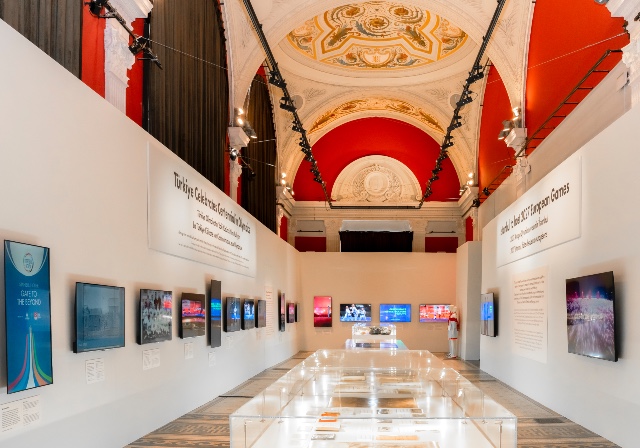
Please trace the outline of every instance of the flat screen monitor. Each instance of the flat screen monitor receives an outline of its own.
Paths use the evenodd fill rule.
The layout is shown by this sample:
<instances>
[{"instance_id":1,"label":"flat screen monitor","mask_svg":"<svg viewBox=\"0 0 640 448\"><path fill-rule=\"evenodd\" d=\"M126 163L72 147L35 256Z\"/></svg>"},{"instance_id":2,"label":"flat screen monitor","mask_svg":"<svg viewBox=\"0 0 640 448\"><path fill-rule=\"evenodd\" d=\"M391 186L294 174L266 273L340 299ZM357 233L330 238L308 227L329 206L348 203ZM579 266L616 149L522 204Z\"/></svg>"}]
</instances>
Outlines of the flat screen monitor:
<instances>
[{"instance_id":1,"label":"flat screen monitor","mask_svg":"<svg viewBox=\"0 0 640 448\"><path fill-rule=\"evenodd\" d=\"M242 316L241 303L241 298L227 297L225 305L225 321L224 332L233 332L241 330L241 320Z\"/></svg>"},{"instance_id":2,"label":"flat screen monitor","mask_svg":"<svg viewBox=\"0 0 640 448\"><path fill-rule=\"evenodd\" d=\"M358 304L353 303L349 304L340 304L340 322L366 322L371 321L371 304Z\"/></svg>"},{"instance_id":3,"label":"flat screen monitor","mask_svg":"<svg viewBox=\"0 0 640 448\"><path fill-rule=\"evenodd\" d=\"M411 304L380 304L380 322L411 322Z\"/></svg>"},{"instance_id":4,"label":"flat screen monitor","mask_svg":"<svg viewBox=\"0 0 640 448\"><path fill-rule=\"evenodd\" d=\"M245 299L243 305L243 312L241 325L243 330L246 330L255 328L255 301L251 299Z\"/></svg>"},{"instance_id":5,"label":"flat screen monitor","mask_svg":"<svg viewBox=\"0 0 640 448\"><path fill-rule=\"evenodd\" d=\"M295 303L291 302L287 304L287 323L295 323Z\"/></svg>"},{"instance_id":6,"label":"flat screen monitor","mask_svg":"<svg viewBox=\"0 0 640 448\"><path fill-rule=\"evenodd\" d=\"M495 317L496 317L493 293L488 293L486 294L481 294L480 322L481 326L481 334L486 336L495 337L496 335L495 327L496 321Z\"/></svg>"},{"instance_id":7,"label":"flat screen monitor","mask_svg":"<svg viewBox=\"0 0 640 448\"><path fill-rule=\"evenodd\" d=\"M121 287L83 283L77 282L76 286L75 309L76 318L75 333L76 339L73 350L77 353L123 347L125 346L125 289Z\"/></svg>"},{"instance_id":8,"label":"flat screen monitor","mask_svg":"<svg viewBox=\"0 0 640 448\"><path fill-rule=\"evenodd\" d=\"M443 322L447 323L450 315L450 305L438 304L433 305L431 304L421 304L419 308L419 322L426 323Z\"/></svg>"},{"instance_id":9,"label":"flat screen monitor","mask_svg":"<svg viewBox=\"0 0 640 448\"><path fill-rule=\"evenodd\" d=\"M168 291L149 289L140 289L140 308L139 312L140 318L138 340L138 344L145 344L171 340L172 338L172 291Z\"/></svg>"},{"instance_id":10,"label":"flat screen monitor","mask_svg":"<svg viewBox=\"0 0 640 448\"><path fill-rule=\"evenodd\" d=\"M566 280L566 297L568 344L569 353L611 361L617 361L615 322L615 301L614 278L613 271L601 273Z\"/></svg>"},{"instance_id":11,"label":"flat screen monitor","mask_svg":"<svg viewBox=\"0 0 640 448\"><path fill-rule=\"evenodd\" d=\"M266 327L266 311L267 305L266 300L261 299L257 301L257 307L256 305L257 310L256 315L256 327L258 328L262 328Z\"/></svg>"},{"instance_id":12,"label":"flat screen monitor","mask_svg":"<svg viewBox=\"0 0 640 448\"><path fill-rule=\"evenodd\" d=\"M279 293L278 297L279 301L279 329L280 333L285 331L287 310L286 309L285 295L282 291L282 293Z\"/></svg>"},{"instance_id":13,"label":"flat screen monitor","mask_svg":"<svg viewBox=\"0 0 640 448\"><path fill-rule=\"evenodd\" d=\"M212 348L219 347L221 346L222 316L221 285L221 281L211 280L210 305L210 343Z\"/></svg>"},{"instance_id":14,"label":"flat screen monitor","mask_svg":"<svg viewBox=\"0 0 640 448\"><path fill-rule=\"evenodd\" d=\"M6 352L7 394L48 385L53 383L52 360L50 286L50 254L48 248L4 240L4 261Z\"/></svg>"},{"instance_id":15,"label":"flat screen monitor","mask_svg":"<svg viewBox=\"0 0 640 448\"><path fill-rule=\"evenodd\" d=\"M332 327L332 296L314 296L314 327Z\"/></svg>"},{"instance_id":16,"label":"flat screen monitor","mask_svg":"<svg viewBox=\"0 0 640 448\"><path fill-rule=\"evenodd\" d=\"M204 336L206 331L205 295L203 294L183 293L181 299L181 315L180 338L186 338Z\"/></svg>"}]
</instances>

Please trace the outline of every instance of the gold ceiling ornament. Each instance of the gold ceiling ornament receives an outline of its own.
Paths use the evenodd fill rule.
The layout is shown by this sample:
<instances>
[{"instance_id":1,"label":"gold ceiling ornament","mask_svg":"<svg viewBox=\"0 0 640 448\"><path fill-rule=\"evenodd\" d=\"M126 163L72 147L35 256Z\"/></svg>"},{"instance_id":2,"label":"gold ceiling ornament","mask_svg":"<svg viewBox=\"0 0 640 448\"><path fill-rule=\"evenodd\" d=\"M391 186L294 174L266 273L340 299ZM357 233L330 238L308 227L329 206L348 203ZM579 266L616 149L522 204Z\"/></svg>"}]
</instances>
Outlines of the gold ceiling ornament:
<instances>
[{"instance_id":1,"label":"gold ceiling ornament","mask_svg":"<svg viewBox=\"0 0 640 448\"><path fill-rule=\"evenodd\" d=\"M328 11L305 22L288 34L287 41L296 51L313 60L332 66L363 70L394 70L424 66L447 57L464 45L467 40L466 33L446 19L416 7L384 1L370 1L358 4L346 5Z\"/></svg>"},{"instance_id":2,"label":"gold ceiling ornament","mask_svg":"<svg viewBox=\"0 0 640 448\"><path fill-rule=\"evenodd\" d=\"M316 120L311 127L309 132L313 133L323 128L329 124L343 117L357 112L378 111L386 111L399 113L417 120L423 123L428 127L443 134L444 130L435 117L420 108L416 107L405 101L395 99L381 98L369 98L361 100L353 100L345 103L332 110L328 111Z\"/></svg>"}]
</instances>

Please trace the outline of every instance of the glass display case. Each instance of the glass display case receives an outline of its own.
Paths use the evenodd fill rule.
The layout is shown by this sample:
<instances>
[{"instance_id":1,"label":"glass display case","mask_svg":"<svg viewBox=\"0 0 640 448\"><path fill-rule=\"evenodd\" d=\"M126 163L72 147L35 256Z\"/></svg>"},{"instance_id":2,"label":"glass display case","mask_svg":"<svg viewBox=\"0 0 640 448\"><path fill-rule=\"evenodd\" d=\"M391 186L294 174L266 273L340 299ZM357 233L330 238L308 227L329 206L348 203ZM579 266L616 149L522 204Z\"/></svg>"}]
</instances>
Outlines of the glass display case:
<instances>
[{"instance_id":1,"label":"glass display case","mask_svg":"<svg viewBox=\"0 0 640 448\"><path fill-rule=\"evenodd\" d=\"M378 325L374 325L365 323L357 323L352 326L352 340L362 342L394 342L396 339L396 327L394 324L382 323Z\"/></svg>"},{"instance_id":2,"label":"glass display case","mask_svg":"<svg viewBox=\"0 0 640 448\"><path fill-rule=\"evenodd\" d=\"M320 350L302 362L230 416L231 448L242 448L379 448L516 447L516 417L494 401L454 370L427 351L365 350Z\"/></svg>"}]
</instances>

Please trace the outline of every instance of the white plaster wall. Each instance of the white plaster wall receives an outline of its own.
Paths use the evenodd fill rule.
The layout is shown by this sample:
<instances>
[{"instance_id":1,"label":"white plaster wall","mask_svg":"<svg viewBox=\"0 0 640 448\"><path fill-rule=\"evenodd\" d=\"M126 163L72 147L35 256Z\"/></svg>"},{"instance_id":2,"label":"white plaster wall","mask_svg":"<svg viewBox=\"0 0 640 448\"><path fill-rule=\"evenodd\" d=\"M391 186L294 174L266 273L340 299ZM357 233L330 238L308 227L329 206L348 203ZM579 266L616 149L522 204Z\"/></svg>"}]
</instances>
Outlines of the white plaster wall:
<instances>
[{"instance_id":1,"label":"white plaster wall","mask_svg":"<svg viewBox=\"0 0 640 448\"><path fill-rule=\"evenodd\" d=\"M460 324L459 341L459 356L466 360L480 360L480 304L482 263L482 243L478 241L469 241L457 249L456 300L458 307Z\"/></svg>"},{"instance_id":2,"label":"white plaster wall","mask_svg":"<svg viewBox=\"0 0 640 448\"><path fill-rule=\"evenodd\" d=\"M398 253L300 253L302 293L301 299L303 320L298 325L302 326L303 338L300 346L305 350L316 350L322 348L344 348L345 340L351 338L352 323L339 321L339 304L344 303L372 303L372 324L379 323L379 303L408 303L412 305L411 323L397 323L397 338L403 341L409 349L425 349L435 352L448 352L447 323L419 323L419 305L424 303L441 304L454 304L456 295L456 254ZM313 296L332 296L333 322L332 328L313 328Z\"/></svg>"},{"instance_id":3,"label":"white plaster wall","mask_svg":"<svg viewBox=\"0 0 640 448\"><path fill-rule=\"evenodd\" d=\"M623 447L638 447L637 423L640 419L640 384L637 379L640 366L640 328L637 324L637 317L640 313L640 252L637 237L640 214L635 197L637 172L640 161L638 146L640 139L640 108L635 108L625 114L569 158L582 158L582 192L581 237L496 269L496 233L497 219L492 220L483 230L482 265L482 290L496 293L499 306L498 338L481 338L481 368L550 408ZM615 363L569 354L567 350L565 279L613 270L615 281L619 350L619 361ZM540 267L548 267L548 362L544 364L511 354L511 342L513 337L511 277L515 274L532 270ZM556 170L564 169L562 164Z\"/></svg>"},{"instance_id":4,"label":"white plaster wall","mask_svg":"<svg viewBox=\"0 0 640 448\"><path fill-rule=\"evenodd\" d=\"M23 447L46 446L82 447L121 447L210 400L298 351L297 326L289 325L286 332L267 337L265 329L223 334L223 346L212 350L203 337L188 340L194 343L194 359L184 360L184 341L178 338L175 308L173 341L141 346L136 344L136 314L139 288L172 289L177 300L182 292L206 293L211 279L221 280L223 296L264 297L265 284L292 297L301 293L297 251L259 224L257 231L258 277L251 278L150 250L147 246L146 146L153 138L0 20L0 60L15 61L0 71L0 240L9 239L51 248L51 293L52 301L53 385L10 395L6 395L5 345L0 343L0 404L39 394L43 420L30 428L0 433L0 446ZM126 303L126 347L77 355L72 352L75 281L82 281L124 286ZM106 369L106 381L88 386L85 380L85 360L103 358ZM162 364L156 369L142 371L142 350L158 346ZM0 340L4 340L4 306L0 306ZM215 366L208 367L208 353L215 353ZM0 303L4 305L4 288L0 288Z\"/></svg>"}]
</instances>

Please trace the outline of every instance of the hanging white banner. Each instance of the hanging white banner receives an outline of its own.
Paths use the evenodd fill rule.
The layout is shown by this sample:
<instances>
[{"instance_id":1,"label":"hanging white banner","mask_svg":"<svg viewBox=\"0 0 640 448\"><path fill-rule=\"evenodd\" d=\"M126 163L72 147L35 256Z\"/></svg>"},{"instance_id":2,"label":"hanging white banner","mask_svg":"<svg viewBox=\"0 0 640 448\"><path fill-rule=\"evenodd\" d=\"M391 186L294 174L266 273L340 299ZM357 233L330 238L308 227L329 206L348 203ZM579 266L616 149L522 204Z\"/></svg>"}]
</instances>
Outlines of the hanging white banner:
<instances>
[{"instance_id":1,"label":"hanging white banner","mask_svg":"<svg viewBox=\"0 0 640 448\"><path fill-rule=\"evenodd\" d=\"M497 267L507 264L571 240L580 237L581 203L581 158L574 157L566 161L546 176L495 218L497 222Z\"/></svg>"},{"instance_id":2,"label":"hanging white banner","mask_svg":"<svg viewBox=\"0 0 640 448\"><path fill-rule=\"evenodd\" d=\"M149 247L162 252L203 263L252 277L256 277L256 220L236 203L191 167L172 154L168 154L150 143L148 150L148 229Z\"/></svg>"}]
</instances>

